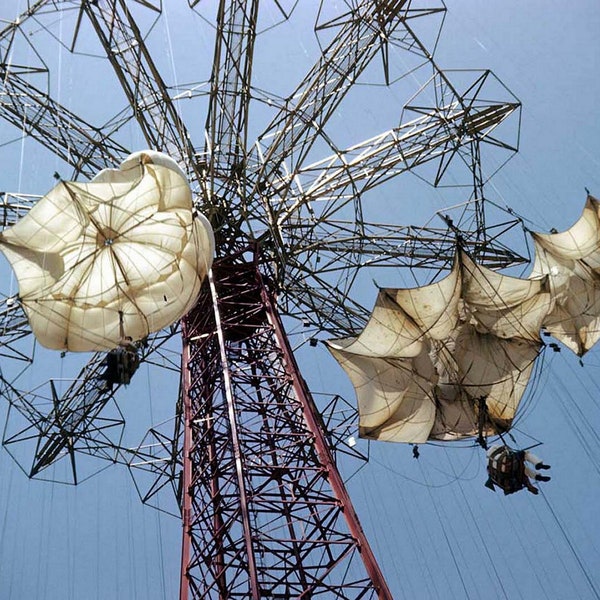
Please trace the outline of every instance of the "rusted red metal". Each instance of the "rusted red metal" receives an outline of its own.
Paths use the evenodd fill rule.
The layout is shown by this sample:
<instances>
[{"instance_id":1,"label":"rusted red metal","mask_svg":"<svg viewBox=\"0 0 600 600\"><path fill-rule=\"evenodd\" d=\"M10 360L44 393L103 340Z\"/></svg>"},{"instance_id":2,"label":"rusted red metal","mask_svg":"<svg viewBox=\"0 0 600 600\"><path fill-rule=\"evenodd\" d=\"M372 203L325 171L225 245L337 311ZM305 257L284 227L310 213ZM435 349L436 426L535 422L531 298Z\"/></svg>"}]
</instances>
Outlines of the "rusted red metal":
<instances>
[{"instance_id":1,"label":"rusted red metal","mask_svg":"<svg viewBox=\"0 0 600 600\"><path fill-rule=\"evenodd\" d=\"M183 323L183 411L184 427L181 505L184 522L182 565L182 591L180 599L238 599L335 597L341 599L392 599L389 591L361 527L330 450L324 426L296 364L275 306L268 278L263 279L257 264L240 255L214 266L214 275L203 290L198 304Z\"/></svg>"}]
</instances>

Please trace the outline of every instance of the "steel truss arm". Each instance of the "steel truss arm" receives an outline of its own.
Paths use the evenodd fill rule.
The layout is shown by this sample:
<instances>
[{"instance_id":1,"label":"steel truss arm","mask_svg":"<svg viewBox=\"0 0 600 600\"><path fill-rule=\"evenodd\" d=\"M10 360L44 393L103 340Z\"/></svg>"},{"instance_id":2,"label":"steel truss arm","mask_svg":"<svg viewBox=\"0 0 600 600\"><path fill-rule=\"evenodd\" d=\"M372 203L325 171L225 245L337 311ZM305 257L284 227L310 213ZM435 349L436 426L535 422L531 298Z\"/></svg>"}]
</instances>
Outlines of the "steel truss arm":
<instances>
[{"instance_id":1,"label":"steel truss arm","mask_svg":"<svg viewBox=\"0 0 600 600\"><path fill-rule=\"evenodd\" d=\"M290 172L295 173L330 117L350 88L381 48L382 32L389 34L404 21L403 10L408 1L398 0L394 2L361 2L351 13L332 42L323 52L319 60L292 94L284 107L259 138L259 144L268 146L262 152L262 169L258 181L272 181L285 160Z\"/></svg>"},{"instance_id":2,"label":"steel truss arm","mask_svg":"<svg viewBox=\"0 0 600 600\"><path fill-rule=\"evenodd\" d=\"M145 137L149 147L169 153L172 157L191 168L195 167L192 144L189 134L170 97L167 87L151 57L137 24L124 0L112 0L95 4L86 0L83 4L83 9L91 22L105 50Z\"/></svg>"},{"instance_id":3,"label":"steel truss arm","mask_svg":"<svg viewBox=\"0 0 600 600\"><path fill-rule=\"evenodd\" d=\"M21 131L35 139L69 164L75 167L76 171L91 175L101 169L115 164L126 152L125 148L111 138L109 133L91 125L55 101L45 92L38 89L26 80L25 76L34 74L43 75L48 72L44 67L12 64L11 52L17 31L22 28L25 21L48 10L57 11L57 1L39 0L30 6L15 21L8 24L0 31L0 116L17 127Z\"/></svg>"},{"instance_id":4,"label":"steel truss arm","mask_svg":"<svg viewBox=\"0 0 600 600\"><path fill-rule=\"evenodd\" d=\"M111 138L110 134L89 124L63 106L54 101L49 95L30 84L7 64L0 65L0 116L31 137L35 139L81 173L92 176L102 169L117 164L128 152L123 146Z\"/></svg>"},{"instance_id":5,"label":"steel truss arm","mask_svg":"<svg viewBox=\"0 0 600 600\"><path fill-rule=\"evenodd\" d=\"M3 444L8 447L16 443L36 439L36 447L35 456L30 467L24 469L29 477L34 477L57 460L65 456L69 457L72 470L72 483L77 483L79 479L75 459L75 450L81 450L95 433L102 428L102 420L98 416L112 396L112 392L105 382L99 379L102 371L103 354L97 354L88 363L68 390L59 399L53 380L50 380L51 396L43 399L42 403L36 402L37 398L35 394L23 393L13 387L6 398L12 410L18 412L27 424L19 426L15 433L8 426L3 439ZM52 408L48 410L48 403Z\"/></svg>"},{"instance_id":6,"label":"steel truss arm","mask_svg":"<svg viewBox=\"0 0 600 600\"><path fill-rule=\"evenodd\" d=\"M475 237L476 232L455 231L451 228L437 228L417 226L403 226L363 222L359 223L329 220L313 228L297 226L285 236L289 243L288 257L297 264L306 266L322 273L374 265L409 268L424 268L438 270L453 260L457 236L460 232L463 248L472 255L485 256L486 267L498 269L526 263L528 259L517 254L501 244L497 237L522 224L518 218L491 228L490 237L484 242Z\"/></svg>"},{"instance_id":7,"label":"steel truss arm","mask_svg":"<svg viewBox=\"0 0 600 600\"><path fill-rule=\"evenodd\" d=\"M16 359L27 362L31 362L31 358L15 345L17 341L21 340L31 334L31 330L26 316L16 297L7 298L0 308L0 356ZM2 377L0 371L0 378Z\"/></svg>"},{"instance_id":8,"label":"steel truss arm","mask_svg":"<svg viewBox=\"0 0 600 600\"><path fill-rule=\"evenodd\" d=\"M466 110L459 106L442 108L423 117L374 137L300 169L296 175L305 190L296 201L277 214L279 224L292 216L301 206L314 200L331 200L327 205L332 212L363 193L415 167L434 160L442 161L445 155L455 153L460 146L469 145L476 139L483 138L521 106L515 103L501 103L478 109ZM286 180L286 185L291 184L291 176ZM329 217L326 208L323 218Z\"/></svg>"},{"instance_id":9,"label":"steel truss arm","mask_svg":"<svg viewBox=\"0 0 600 600\"><path fill-rule=\"evenodd\" d=\"M28 1L29 6L16 20L6 24L0 31L0 43L4 42L8 40L12 41L14 35L27 19L32 17L37 13L42 11L47 6L56 4L54 0L38 0L31 5ZM7 52L3 51L1 60L2 62L6 61L7 56Z\"/></svg>"},{"instance_id":10,"label":"steel truss arm","mask_svg":"<svg viewBox=\"0 0 600 600\"><path fill-rule=\"evenodd\" d=\"M376 265L392 267L440 269L452 260L456 244L454 235L446 229L439 229L410 226L397 226L363 223L357 228L354 223L329 221L320 228L309 232L303 238L299 230L297 238L290 248L289 257L297 268L312 269L322 274Z\"/></svg>"},{"instance_id":11,"label":"steel truss arm","mask_svg":"<svg viewBox=\"0 0 600 600\"><path fill-rule=\"evenodd\" d=\"M250 87L259 0L246 1L236 0L229 2L222 0L219 4L213 63L211 79L209 108L206 123L206 140L205 153L208 158L207 181L203 183L203 211L211 217L214 210L218 216L213 221L217 226L217 237L230 241L243 239L242 230L248 229L246 214L248 185L245 180L248 170L248 124L250 101Z\"/></svg>"},{"instance_id":12,"label":"steel truss arm","mask_svg":"<svg viewBox=\"0 0 600 600\"><path fill-rule=\"evenodd\" d=\"M235 0L231 3L221 0L217 20L217 31L211 80L210 102L206 125L208 138L206 151L211 157L211 174L234 180L243 174L246 163L248 116L251 76L258 8L258 1Z\"/></svg>"},{"instance_id":13,"label":"steel truss arm","mask_svg":"<svg viewBox=\"0 0 600 600\"><path fill-rule=\"evenodd\" d=\"M5 398L13 409L25 420L25 425L19 424L17 428L9 422L3 441L5 446L37 439L37 444L34 458L30 467L23 467L29 477L36 477L48 467L66 456L70 456L72 484L79 480L76 457L77 453L83 453L117 462L120 450L124 456L128 451L119 447L119 440L110 440L105 431L123 425L122 420L104 417L106 407L113 397L119 386L112 386L104 376L106 353L96 353L84 367L68 389L59 397L51 379L52 398L44 398L40 404L36 394L23 392L11 386L0 375L0 379L6 385ZM139 348L140 362L150 361L150 356L160 350L177 331L177 327L173 326L150 336ZM6 318L18 319L21 313L6 311ZM51 400L50 409L47 400Z\"/></svg>"},{"instance_id":14,"label":"steel truss arm","mask_svg":"<svg viewBox=\"0 0 600 600\"><path fill-rule=\"evenodd\" d=\"M40 195L34 195L5 192L0 192L0 231L5 227L13 225L33 207L39 199Z\"/></svg>"}]
</instances>

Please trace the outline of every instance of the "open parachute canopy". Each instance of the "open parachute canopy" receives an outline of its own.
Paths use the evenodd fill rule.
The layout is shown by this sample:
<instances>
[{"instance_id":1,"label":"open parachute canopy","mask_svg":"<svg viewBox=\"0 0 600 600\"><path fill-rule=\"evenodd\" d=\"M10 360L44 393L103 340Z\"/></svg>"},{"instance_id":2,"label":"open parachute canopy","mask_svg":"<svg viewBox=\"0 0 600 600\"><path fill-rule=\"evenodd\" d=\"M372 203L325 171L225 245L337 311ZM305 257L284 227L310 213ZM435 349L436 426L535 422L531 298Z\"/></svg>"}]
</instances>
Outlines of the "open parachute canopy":
<instances>
[{"instance_id":1,"label":"open parachute canopy","mask_svg":"<svg viewBox=\"0 0 600 600\"><path fill-rule=\"evenodd\" d=\"M437 283L411 289L380 289L371 317L358 337L330 340L328 347L350 378L356 390L359 414L359 433L361 437L387 441L422 443L428 440L454 440L477 435L492 435L509 430L542 346L539 331L543 328L581 357L600 337L600 202L589 196L582 216L567 232L551 234L533 234L536 254L533 270L528 279L506 276L477 264L462 250L458 250L451 273Z\"/></svg>"},{"instance_id":2,"label":"open parachute canopy","mask_svg":"<svg viewBox=\"0 0 600 600\"><path fill-rule=\"evenodd\" d=\"M150 150L133 153L116 169L104 169L88 183L61 181L18 222L0 233L0 248L14 269L19 285L19 297L35 336L42 345L52 349L79 351L113 349L124 334L138 340L175 322L195 305L202 281L211 266L214 249L214 238L210 224L204 216L194 214L191 189L181 168L167 155Z\"/></svg>"}]
</instances>

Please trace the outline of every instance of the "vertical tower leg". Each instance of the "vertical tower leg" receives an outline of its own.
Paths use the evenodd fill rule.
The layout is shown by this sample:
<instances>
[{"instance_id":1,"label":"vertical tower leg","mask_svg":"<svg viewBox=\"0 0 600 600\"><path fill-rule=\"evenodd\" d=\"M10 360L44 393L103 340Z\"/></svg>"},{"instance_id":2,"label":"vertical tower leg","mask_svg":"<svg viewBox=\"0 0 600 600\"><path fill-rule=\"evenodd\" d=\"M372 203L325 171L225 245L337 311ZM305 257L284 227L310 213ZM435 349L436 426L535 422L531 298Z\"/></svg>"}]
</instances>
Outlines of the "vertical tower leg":
<instances>
[{"instance_id":1,"label":"vertical tower leg","mask_svg":"<svg viewBox=\"0 0 600 600\"><path fill-rule=\"evenodd\" d=\"M241 599L321 597L347 599L369 598L392 599L359 522L334 461L316 407L299 373L268 286L264 284L257 265L239 257L217 264L196 308L187 317L183 325L184 361L182 378L184 442L182 509L184 532L181 600L189 598Z\"/></svg>"}]
</instances>

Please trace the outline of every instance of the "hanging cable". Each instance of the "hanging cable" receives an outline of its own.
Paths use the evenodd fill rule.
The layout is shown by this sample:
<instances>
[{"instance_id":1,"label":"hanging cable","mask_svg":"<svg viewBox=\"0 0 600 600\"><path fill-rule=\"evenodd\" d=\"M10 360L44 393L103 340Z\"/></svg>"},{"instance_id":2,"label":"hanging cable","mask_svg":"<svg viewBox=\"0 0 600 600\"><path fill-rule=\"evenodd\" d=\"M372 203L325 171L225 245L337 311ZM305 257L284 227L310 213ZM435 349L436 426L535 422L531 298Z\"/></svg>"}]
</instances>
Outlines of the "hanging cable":
<instances>
[{"instance_id":1,"label":"hanging cable","mask_svg":"<svg viewBox=\"0 0 600 600\"><path fill-rule=\"evenodd\" d=\"M445 483L439 484L430 483L417 480L408 476L389 465L385 464L373 456L372 456L370 460L379 465L388 471L403 478L404 479L422 487L432 489L449 487L457 479L451 479ZM457 477L464 480L464 473L470 468L468 463L463 470ZM431 465L431 468L447 476L447 473ZM418 460L422 461L423 457Z\"/></svg>"},{"instance_id":2,"label":"hanging cable","mask_svg":"<svg viewBox=\"0 0 600 600\"><path fill-rule=\"evenodd\" d=\"M435 511L447 546L454 565L467 599L470 600L471 596L468 590L456 557L454 552L444 525L437 505L435 501L429 485L427 488L430 499ZM420 466L424 479L426 479L421 463Z\"/></svg>"},{"instance_id":3,"label":"hanging cable","mask_svg":"<svg viewBox=\"0 0 600 600\"><path fill-rule=\"evenodd\" d=\"M398 479L394 479L394 486L395 490L394 497L400 500L404 509L399 512L404 521L404 526L401 530L408 531L410 544L413 553L418 553L418 564L423 566L425 576L419 579L426 584L428 589L427 597L433 598L442 596L437 588L436 582L438 578L434 574L430 565L431 561L429 557L423 549L422 536L418 533L414 523L414 519L410 518L410 507L414 506L414 502L406 502L404 494L405 487ZM370 493L377 489L377 481L373 485L368 487ZM391 525L386 529L395 530L395 525ZM416 597L419 595L413 593L411 597ZM429 586L433 586L432 590Z\"/></svg>"},{"instance_id":4,"label":"hanging cable","mask_svg":"<svg viewBox=\"0 0 600 600\"><path fill-rule=\"evenodd\" d=\"M547 498L546 494L542 492L542 496L546 504L565 540L573 556L580 568L596 599L600 599L600 594L589 574L562 524Z\"/></svg>"},{"instance_id":5,"label":"hanging cable","mask_svg":"<svg viewBox=\"0 0 600 600\"><path fill-rule=\"evenodd\" d=\"M480 542L483 547L503 596L507 600L509 600L509 598L501 578L496 568L496 564L491 555L487 544L484 538L476 518L465 494L462 482L458 479L458 487L462 496L462 501L467 508L470 518L476 529ZM455 473L454 464L449 458L447 450L445 451L446 457L454 474Z\"/></svg>"},{"instance_id":6,"label":"hanging cable","mask_svg":"<svg viewBox=\"0 0 600 600\"><path fill-rule=\"evenodd\" d=\"M155 516L155 522L158 539L159 565L159 573L162 595L164 597L166 597L165 563L164 550L164 542L163 538L161 514L160 500L160 496L156 495L156 507L154 508ZM150 422L153 426L155 422L154 418L152 386L151 384L150 369L146 368L147 395L150 417Z\"/></svg>"}]
</instances>

